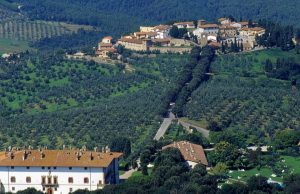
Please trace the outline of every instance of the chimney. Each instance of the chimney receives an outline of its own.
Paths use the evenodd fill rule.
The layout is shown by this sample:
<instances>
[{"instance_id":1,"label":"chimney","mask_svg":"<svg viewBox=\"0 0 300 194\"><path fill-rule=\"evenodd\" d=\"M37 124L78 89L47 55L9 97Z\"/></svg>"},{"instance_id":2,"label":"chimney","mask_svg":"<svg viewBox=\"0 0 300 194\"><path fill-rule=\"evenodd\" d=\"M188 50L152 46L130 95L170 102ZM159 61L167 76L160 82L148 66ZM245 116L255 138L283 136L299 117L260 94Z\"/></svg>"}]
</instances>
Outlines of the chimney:
<instances>
[{"instance_id":1,"label":"chimney","mask_svg":"<svg viewBox=\"0 0 300 194\"><path fill-rule=\"evenodd\" d=\"M93 160L94 158L92 154L92 152L90 152L90 160Z\"/></svg>"},{"instance_id":2,"label":"chimney","mask_svg":"<svg viewBox=\"0 0 300 194\"><path fill-rule=\"evenodd\" d=\"M98 148L96 147L94 147L94 152L97 152L98 150Z\"/></svg>"},{"instance_id":3,"label":"chimney","mask_svg":"<svg viewBox=\"0 0 300 194\"><path fill-rule=\"evenodd\" d=\"M63 150L65 150L65 145L63 145Z\"/></svg>"},{"instance_id":4,"label":"chimney","mask_svg":"<svg viewBox=\"0 0 300 194\"><path fill-rule=\"evenodd\" d=\"M45 156L44 152L41 150L40 153L41 158L42 160Z\"/></svg>"},{"instance_id":5,"label":"chimney","mask_svg":"<svg viewBox=\"0 0 300 194\"><path fill-rule=\"evenodd\" d=\"M13 159L14 159L14 154L11 150L10 154L10 158Z\"/></svg>"},{"instance_id":6,"label":"chimney","mask_svg":"<svg viewBox=\"0 0 300 194\"><path fill-rule=\"evenodd\" d=\"M25 150L24 149L23 156L23 160L26 160L28 155L27 151Z\"/></svg>"}]
</instances>

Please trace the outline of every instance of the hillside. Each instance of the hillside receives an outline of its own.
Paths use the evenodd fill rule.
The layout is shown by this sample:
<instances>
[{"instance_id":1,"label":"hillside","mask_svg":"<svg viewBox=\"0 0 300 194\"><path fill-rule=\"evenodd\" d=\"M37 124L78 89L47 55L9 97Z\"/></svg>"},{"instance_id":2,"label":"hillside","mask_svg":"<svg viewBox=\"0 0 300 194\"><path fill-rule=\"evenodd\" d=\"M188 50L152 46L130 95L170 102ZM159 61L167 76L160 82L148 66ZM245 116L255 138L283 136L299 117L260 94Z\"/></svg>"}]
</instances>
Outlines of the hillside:
<instances>
[{"instance_id":1,"label":"hillside","mask_svg":"<svg viewBox=\"0 0 300 194\"><path fill-rule=\"evenodd\" d=\"M173 20L189 20L206 19L212 21L219 17L226 15L231 15L238 19L251 19L255 20L262 19L268 19L286 24L291 24L299 26L300 15L298 13L300 6L296 0L279 0L275 1L269 0L255 0L246 2L239 0L212 0L208 1L198 0L189 1L171 0L166 0L162 1L158 0L110 0L106 1L88 0L74 0L71 5L67 0L51 0L39 1L31 0L14 0L23 5L22 12L27 13L31 19L40 19L72 22L82 24L101 26L103 31L110 31L111 33L122 34L136 28L140 25L146 25L150 23L162 23Z\"/></svg>"},{"instance_id":2,"label":"hillside","mask_svg":"<svg viewBox=\"0 0 300 194\"><path fill-rule=\"evenodd\" d=\"M238 137L235 143L266 143L278 130L289 129L299 130L300 122L298 115L300 114L299 110L300 98L299 85L294 87L290 80L275 79L266 75L264 67L267 59L276 62L278 58L294 58L295 62L300 62L300 56L293 51L287 52L283 52L277 49L241 54L232 54L219 56L212 65L212 69L213 75L210 80L194 91L189 102L186 105L184 109L184 116L194 120L198 120L204 123L208 123L206 127L208 127L215 131L217 136L224 134L232 140Z\"/></svg>"}]
</instances>

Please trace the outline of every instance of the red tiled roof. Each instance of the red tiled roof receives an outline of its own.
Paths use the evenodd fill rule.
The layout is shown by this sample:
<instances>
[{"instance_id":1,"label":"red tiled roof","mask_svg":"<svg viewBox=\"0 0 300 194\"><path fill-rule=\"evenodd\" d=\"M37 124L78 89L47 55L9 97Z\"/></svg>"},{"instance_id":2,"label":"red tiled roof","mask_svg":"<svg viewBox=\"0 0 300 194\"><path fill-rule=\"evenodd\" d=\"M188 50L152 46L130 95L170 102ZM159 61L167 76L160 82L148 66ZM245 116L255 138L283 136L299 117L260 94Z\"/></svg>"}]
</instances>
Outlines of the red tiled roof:
<instances>
[{"instance_id":1,"label":"red tiled roof","mask_svg":"<svg viewBox=\"0 0 300 194\"><path fill-rule=\"evenodd\" d=\"M174 143L163 147L162 150L169 148L175 148L179 149L179 150L186 161L190 161L203 164L203 165L208 166L208 163L206 158L205 153L202 146L201 145L193 144L189 142L185 141L182 141L178 142L174 142Z\"/></svg>"},{"instance_id":2,"label":"red tiled roof","mask_svg":"<svg viewBox=\"0 0 300 194\"><path fill-rule=\"evenodd\" d=\"M111 47L114 46L110 43L100 43L100 46L103 47Z\"/></svg>"},{"instance_id":3,"label":"red tiled roof","mask_svg":"<svg viewBox=\"0 0 300 194\"><path fill-rule=\"evenodd\" d=\"M122 153L113 152L107 153L97 152L91 151L69 150L45 150L41 151L37 150L27 150L25 159L24 156L25 150L21 151L5 152L0 152L0 166L26 166L37 167L35 166L42 167L54 166L61 167L108 167L114 159L121 157Z\"/></svg>"},{"instance_id":4,"label":"red tiled roof","mask_svg":"<svg viewBox=\"0 0 300 194\"><path fill-rule=\"evenodd\" d=\"M174 25L194 25L194 23L192 22L176 22L178 23L174 23Z\"/></svg>"},{"instance_id":5,"label":"red tiled roof","mask_svg":"<svg viewBox=\"0 0 300 194\"><path fill-rule=\"evenodd\" d=\"M119 42L124 42L137 44L141 44L144 42L142 40L138 39L123 38L122 38L117 41Z\"/></svg>"},{"instance_id":6,"label":"red tiled roof","mask_svg":"<svg viewBox=\"0 0 300 194\"><path fill-rule=\"evenodd\" d=\"M205 25L201 25L200 28L216 28L220 27L216 24L203 24Z\"/></svg>"},{"instance_id":7,"label":"red tiled roof","mask_svg":"<svg viewBox=\"0 0 300 194\"><path fill-rule=\"evenodd\" d=\"M110 36L107 36L102 39L107 39L111 40L114 39Z\"/></svg>"}]
</instances>

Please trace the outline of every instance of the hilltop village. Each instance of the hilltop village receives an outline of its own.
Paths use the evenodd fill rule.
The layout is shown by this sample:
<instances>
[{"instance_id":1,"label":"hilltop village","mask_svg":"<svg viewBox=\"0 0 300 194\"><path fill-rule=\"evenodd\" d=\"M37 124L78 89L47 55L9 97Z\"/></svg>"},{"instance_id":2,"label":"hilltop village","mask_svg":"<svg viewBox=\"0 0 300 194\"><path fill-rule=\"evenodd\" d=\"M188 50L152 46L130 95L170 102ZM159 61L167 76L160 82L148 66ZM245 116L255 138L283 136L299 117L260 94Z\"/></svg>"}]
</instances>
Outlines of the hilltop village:
<instances>
[{"instance_id":1,"label":"hilltop village","mask_svg":"<svg viewBox=\"0 0 300 194\"><path fill-rule=\"evenodd\" d=\"M258 48L258 45L256 41L256 37L265 34L265 29L259 26L255 23L249 22L248 21L236 22L232 19L226 18L220 18L217 23L209 23L204 20L181 22L176 22L171 25L145 26L140 26L140 31L127 35L123 36L115 42L111 36L104 37L96 50L96 55L101 58L108 58L113 55L117 54L117 47L120 45L127 49L135 51L141 51L152 52L157 51L161 53L168 53L166 52L178 53L189 52L192 48L192 46L202 46L209 45L215 48L224 50L225 48L238 47L240 51L250 51Z\"/></svg>"}]
</instances>

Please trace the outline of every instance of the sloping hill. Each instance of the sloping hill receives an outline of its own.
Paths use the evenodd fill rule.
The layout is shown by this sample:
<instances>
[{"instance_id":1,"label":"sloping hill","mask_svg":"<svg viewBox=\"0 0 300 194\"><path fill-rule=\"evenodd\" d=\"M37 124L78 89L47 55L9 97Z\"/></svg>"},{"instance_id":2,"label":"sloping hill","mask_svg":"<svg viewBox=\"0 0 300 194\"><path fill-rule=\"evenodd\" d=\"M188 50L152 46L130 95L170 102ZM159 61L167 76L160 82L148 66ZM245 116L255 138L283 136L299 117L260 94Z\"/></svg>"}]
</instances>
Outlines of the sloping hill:
<instances>
[{"instance_id":1,"label":"sloping hill","mask_svg":"<svg viewBox=\"0 0 300 194\"><path fill-rule=\"evenodd\" d=\"M63 0L46 0L42 1L30 0L14 0L24 5L22 9L25 12L32 18L51 20L60 20L83 24L97 25L107 29L112 29L119 32L125 31L136 27L140 24L155 23L164 22L172 20L198 19L203 18L210 20L214 20L218 17L226 15L232 15L238 19L268 19L288 24L299 25L300 16L298 12L300 5L297 0L255 0L251 1L239 0L211 0L207 1L201 0L191 0L187 1L175 0L122 0L75 0L71 1Z\"/></svg>"}]
</instances>

